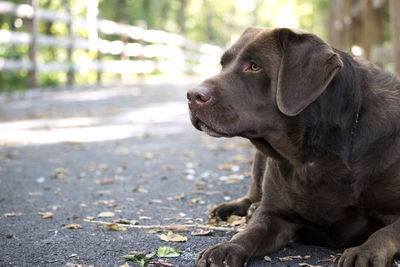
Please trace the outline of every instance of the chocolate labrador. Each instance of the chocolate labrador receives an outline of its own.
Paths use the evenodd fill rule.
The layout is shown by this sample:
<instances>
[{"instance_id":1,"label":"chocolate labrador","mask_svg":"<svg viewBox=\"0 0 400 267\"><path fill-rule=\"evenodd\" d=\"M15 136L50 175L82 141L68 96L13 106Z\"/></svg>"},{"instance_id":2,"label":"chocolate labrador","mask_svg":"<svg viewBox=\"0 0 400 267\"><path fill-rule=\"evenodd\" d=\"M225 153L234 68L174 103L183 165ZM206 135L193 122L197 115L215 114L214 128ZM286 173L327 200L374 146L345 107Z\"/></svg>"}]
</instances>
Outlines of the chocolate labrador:
<instances>
[{"instance_id":1,"label":"chocolate labrador","mask_svg":"<svg viewBox=\"0 0 400 267\"><path fill-rule=\"evenodd\" d=\"M349 55L333 48L314 34L292 29L281 28L273 29L249 28L232 47L225 52L221 60L222 69L219 74L204 81L189 91L187 95L192 124L198 129L214 137L229 137L238 136L246 138L257 148L252 171L253 177L249 192L241 199L218 206L214 211L215 216L225 218L232 214L244 215L252 203L261 202L245 230L235 235L229 242L218 244L201 252L196 262L197 266L244 266L250 257L270 253L280 249L293 240L326 246L348 247L337 264L344 267L390 266L400 251L400 80L393 75L371 64L353 58Z\"/></svg>"}]
</instances>

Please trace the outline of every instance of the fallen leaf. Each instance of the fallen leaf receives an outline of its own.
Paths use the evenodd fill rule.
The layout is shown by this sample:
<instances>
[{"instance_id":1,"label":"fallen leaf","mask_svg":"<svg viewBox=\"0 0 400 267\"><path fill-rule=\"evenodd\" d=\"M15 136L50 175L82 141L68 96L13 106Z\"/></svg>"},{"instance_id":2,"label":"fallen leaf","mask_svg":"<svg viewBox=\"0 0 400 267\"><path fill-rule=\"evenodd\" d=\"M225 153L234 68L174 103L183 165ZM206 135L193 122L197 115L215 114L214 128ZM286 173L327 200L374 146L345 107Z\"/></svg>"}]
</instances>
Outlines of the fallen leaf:
<instances>
[{"instance_id":1,"label":"fallen leaf","mask_svg":"<svg viewBox=\"0 0 400 267\"><path fill-rule=\"evenodd\" d=\"M172 231L168 231L167 235L164 234L158 235L159 238L164 241L175 242L185 242L187 241L187 237L185 237L179 234L173 233Z\"/></svg>"},{"instance_id":2,"label":"fallen leaf","mask_svg":"<svg viewBox=\"0 0 400 267\"><path fill-rule=\"evenodd\" d=\"M173 165L164 165L163 168L163 170L174 170L175 168L175 166Z\"/></svg>"},{"instance_id":3,"label":"fallen leaf","mask_svg":"<svg viewBox=\"0 0 400 267\"><path fill-rule=\"evenodd\" d=\"M155 254L156 253L152 253L148 254L145 254L127 255L122 256L123 258L127 260L136 261L139 265L141 267L145 267L150 263L151 259Z\"/></svg>"},{"instance_id":4,"label":"fallen leaf","mask_svg":"<svg viewBox=\"0 0 400 267\"><path fill-rule=\"evenodd\" d=\"M51 178L58 179L66 179L68 176L68 170L64 168L55 168L53 172Z\"/></svg>"},{"instance_id":5,"label":"fallen leaf","mask_svg":"<svg viewBox=\"0 0 400 267\"><path fill-rule=\"evenodd\" d=\"M182 193L179 195L174 197L174 200L181 200L186 196L184 195L186 194Z\"/></svg>"},{"instance_id":6,"label":"fallen leaf","mask_svg":"<svg viewBox=\"0 0 400 267\"><path fill-rule=\"evenodd\" d=\"M172 247L166 246L160 246L157 251L157 256L160 257L176 257L180 256L180 253L178 249Z\"/></svg>"},{"instance_id":7,"label":"fallen leaf","mask_svg":"<svg viewBox=\"0 0 400 267\"><path fill-rule=\"evenodd\" d=\"M163 202L162 200L158 199L152 199L154 200L150 200L149 203L150 204L159 204Z\"/></svg>"},{"instance_id":8,"label":"fallen leaf","mask_svg":"<svg viewBox=\"0 0 400 267\"><path fill-rule=\"evenodd\" d=\"M197 162L187 162L186 164L186 168L192 169L194 168L198 168L200 166L200 162L196 161Z\"/></svg>"},{"instance_id":9,"label":"fallen leaf","mask_svg":"<svg viewBox=\"0 0 400 267\"><path fill-rule=\"evenodd\" d=\"M226 164L222 164L218 165L218 168L221 170L228 170L233 171L235 172L240 170L240 166L231 164L229 163L224 163Z\"/></svg>"},{"instance_id":10,"label":"fallen leaf","mask_svg":"<svg viewBox=\"0 0 400 267\"><path fill-rule=\"evenodd\" d=\"M294 256L278 257L279 262L280 261L287 261L296 260L294 259L299 260L303 260L308 259L312 256L306 255L307 256L302 256L296 255L298 256Z\"/></svg>"},{"instance_id":11,"label":"fallen leaf","mask_svg":"<svg viewBox=\"0 0 400 267\"><path fill-rule=\"evenodd\" d=\"M330 258L325 258L317 261L320 262L330 262L334 263L338 261L342 255L343 254L339 253L335 255L330 255Z\"/></svg>"},{"instance_id":12,"label":"fallen leaf","mask_svg":"<svg viewBox=\"0 0 400 267\"><path fill-rule=\"evenodd\" d=\"M212 230L206 230L200 229L196 229L196 231L192 232L191 233L192 236L206 236L211 234L212 232Z\"/></svg>"},{"instance_id":13,"label":"fallen leaf","mask_svg":"<svg viewBox=\"0 0 400 267\"><path fill-rule=\"evenodd\" d=\"M147 231L144 233L150 234L154 234L162 231L160 230L162 229L152 229Z\"/></svg>"},{"instance_id":14,"label":"fallen leaf","mask_svg":"<svg viewBox=\"0 0 400 267\"><path fill-rule=\"evenodd\" d=\"M127 228L116 223L111 224L103 225L102 228L108 228L115 231L127 231Z\"/></svg>"},{"instance_id":15,"label":"fallen leaf","mask_svg":"<svg viewBox=\"0 0 400 267\"><path fill-rule=\"evenodd\" d=\"M126 262L125 264L118 266L121 267L129 267L129 264Z\"/></svg>"},{"instance_id":16,"label":"fallen leaf","mask_svg":"<svg viewBox=\"0 0 400 267\"><path fill-rule=\"evenodd\" d=\"M110 166L106 163L102 163L98 165L97 168L97 169L102 171L108 169L109 167Z\"/></svg>"},{"instance_id":17,"label":"fallen leaf","mask_svg":"<svg viewBox=\"0 0 400 267\"><path fill-rule=\"evenodd\" d=\"M120 147L118 148L114 151L115 156L116 155L128 155L130 151L129 150L128 148L124 147Z\"/></svg>"},{"instance_id":18,"label":"fallen leaf","mask_svg":"<svg viewBox=\"0 0 400 267\"><path fill-rule=\"evenodd\" d=\"M98 184L103 185L108 185L116 183L115 182L115 180L111 179L112 180L108 180L102 181Z\"/></svg>"},{"instance_id":19,"label":"fallen leaf","mask_svg":"<svg viewBox=\"0 0 400 267\"><path fill-rule=\"evenodd\" d=\"M4 217L15 217L24 215L23 213L19 212L12 212L8 213L5 213L1 216Z\"/></svg>"},{"instance_id":20,"label":"fallen leaf","mask_svg":"<svg viewBox=\"0 0 400 267\"><path fill-rule=\"evenodd\" d=\"M55 215L51 212L39 212L38 214L43 218L41 219L46 219L53 218L53 215Z\"/></svg>"},{"instance_id":21,"label":"fallen leaf","mask_svg":"<svg viewBox=\"0 0 400 267\"><path fill-rule=\"evenodd\" d=\"M246 223L246 218L244 215L243 217L241 216L233 215L229 217L227 223L228 221L228 225L233 226L241 225L242 224Z\"/></svg>"},{"instance_id":22,"label":"fallen leaf","mask_svg":"<svg viewBox=\"0 0 400 267\"><path fill-rule=\"evenodd\" d=\"M168 230L172 231L176 233L177 232L183 232L188 230L188 226L184 225L181 225L173 223L168 226Z\"/></svg>"},{"instance_id":23,"label":"fallen leaf","mask_svg":"<svg viewBox=\"0 0 400 267\"><path fill-rule=\"evenodd\" d=\"M204 190L206 186L206 183L204 182L197 182L195 185L195 186L197 190Z\"/></svg>"},{"instance_id":24,"label":"fallen leaf","mask_svg":"<svg viewBox=\"0 0 400 267\"><path fill-rule=\"evenodd\" d=\"M136 220L122 219L116 219L118 220L114 220L113 223L120 224L134 225L138 225L140 223Z\"/></svg>"},{"instance_id":25,"label":"fallen leaf","mask_svg":"<svg viewBox=\"0 0 400 267\"><path fill-rule=\"evenodd\" d=\"M187 157L191 157L195 155L195 153L191 151L185 150L183 153L184 156Z\"/></svg>"},{"instance_id":26,"label":"fallen leaf","mask_svg":"<svg viewBox=\"0 0 400 267\"><path fill-rule=\"evenodd\" d=\"M142 156L146 159L150 159L154 158L154 154L151 152L144 152Z\"/></svg>"},{"instance_id":27,"label":"fallen leaf","mask_svg":"<svg viewBox=\"0 0 400 267\"><path fill-rule=\"evenodd\" d=\"M97 215L97 217L102 218L107 218L115 216L116 215L112 212L101 212L101 213Z\"/></svg>"},{"instance_id":28,"label":"fallen leaf","mask_svg":"<svg viewBox=\"0 0 400 267\"><path fill-rule=\"evenodd\" d=\"M264 261L271 262L272 260L269 256L265 256L264 259Z\"/></svg>"},{"instance_id":29,"label":"fallen leaf","mask_svg":"<svg viewBox=\"0 0 400 267\"><path fill-rule=\"evenodd\" d=\"M83 227L79 224L69 224L64 226L61 228L68 229L80 229Z\"/></svg>"},{"instance_id":30,"label":"fallen leaf","mask_svg":"<svg viewBox=\"0 0 400 267\"><path fill-rule=\"evenodd\" d=\"M130 191L135 192L148 193L148 190L144 188L142 188L142 187L138 185L138 186L135 187Z\"/></svg>"}]
</instances>

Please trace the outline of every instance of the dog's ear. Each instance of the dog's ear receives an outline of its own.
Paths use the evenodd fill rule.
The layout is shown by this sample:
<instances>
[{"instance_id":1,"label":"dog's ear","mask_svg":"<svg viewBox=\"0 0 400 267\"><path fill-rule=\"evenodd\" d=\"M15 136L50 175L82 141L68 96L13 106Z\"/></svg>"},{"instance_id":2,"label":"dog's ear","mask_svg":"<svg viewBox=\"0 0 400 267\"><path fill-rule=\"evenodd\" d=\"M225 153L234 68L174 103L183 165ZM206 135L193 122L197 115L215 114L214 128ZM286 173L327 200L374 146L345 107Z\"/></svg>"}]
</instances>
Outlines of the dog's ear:
<instances>
[{"instance_id":1,"label":"dog's ear","mask_svg":"<svg viewBox=\"0 0 400 267\"><path fill-rule=\"evenodd\" d=\"M343 65L339 55L335 53L331 47L317 36L313 34L300 31L283 28L277 30L277 37L282 53L282 57L278 76L276 101L279 109L282 113L289 116L296 116L321 95L337 72Z\"/></svg>"}]
</instances>

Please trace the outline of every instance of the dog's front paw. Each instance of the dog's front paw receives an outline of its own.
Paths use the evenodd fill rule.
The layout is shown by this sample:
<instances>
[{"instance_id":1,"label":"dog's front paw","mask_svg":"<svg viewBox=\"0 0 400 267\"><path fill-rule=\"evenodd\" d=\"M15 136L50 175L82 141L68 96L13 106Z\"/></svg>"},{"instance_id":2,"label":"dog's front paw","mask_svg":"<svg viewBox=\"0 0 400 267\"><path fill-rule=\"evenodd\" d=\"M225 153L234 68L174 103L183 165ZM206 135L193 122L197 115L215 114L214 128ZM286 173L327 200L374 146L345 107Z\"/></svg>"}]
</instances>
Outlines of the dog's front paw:
<instances>
[{"instance_id":1,"label":"dog's front paw","mask_svg":"<svg viewBox=\"0 0 400 267\"><path fill-rule=\"evenodd\" d=\"M353 247L345 250L339 261L338 267L388 267L392 267L394 262L391 255L386 247L382 244L378 245L370 244L367 242L362 245L357 247Z\"/></svg>"},{"instance_id":2,"label":"dog's front paw","mask_svg":"<svg viewBox=\"0 0 400 267\"><path fill-rule=\"evenodd\" d=\"M245 216L247 215L247 212L251 204L251 202L247 199L241 199L243 200L229 202L221 204L214 208L210 213L211 217L215 217L225 221L226 220L232 215Z\"/></svg>"},{"instance_id":3,"label":"dog's front paw","mask_svg":"<svg viewBox=\"0 0 400 267\"><path fill-rule=\"evenodd\" d=\"M235 243L229 242L225 242L227 243L222 243L206 249L201 252L200 253L196 262L196 267L241 267L246 265L247 258L245 250L243 247Z\"/></svg>"}]
</instances>

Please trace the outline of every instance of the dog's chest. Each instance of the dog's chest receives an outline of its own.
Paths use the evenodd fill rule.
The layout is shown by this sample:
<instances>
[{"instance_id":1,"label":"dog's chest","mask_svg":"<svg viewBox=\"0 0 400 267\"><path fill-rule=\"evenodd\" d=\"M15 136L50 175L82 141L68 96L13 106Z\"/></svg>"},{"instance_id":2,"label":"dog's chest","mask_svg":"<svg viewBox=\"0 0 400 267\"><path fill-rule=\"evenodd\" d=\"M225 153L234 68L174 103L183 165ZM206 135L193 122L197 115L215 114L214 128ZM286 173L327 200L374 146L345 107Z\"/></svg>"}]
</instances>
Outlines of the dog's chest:
<instances>
[{"instance_id":1,"label":"dog's chest","mask_svg":"<svg viewBox=\"0 0 400 267\"><path fill-rule=\"evenodd\" d=\"M336 162L329 162L332 164L326 164L326 162L308 162L296 168L280 167L278 179L279 190L288 208L304 219L317 223L333 223L341 220L349 216L349 211L354 211L353 207L356 205L357 201L354 196L351 173L343 166Z\"/></svg>"}]
</instances>

